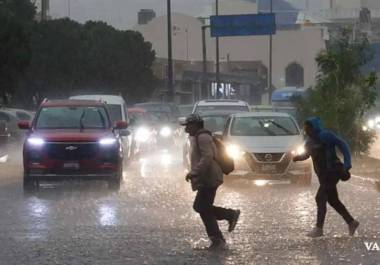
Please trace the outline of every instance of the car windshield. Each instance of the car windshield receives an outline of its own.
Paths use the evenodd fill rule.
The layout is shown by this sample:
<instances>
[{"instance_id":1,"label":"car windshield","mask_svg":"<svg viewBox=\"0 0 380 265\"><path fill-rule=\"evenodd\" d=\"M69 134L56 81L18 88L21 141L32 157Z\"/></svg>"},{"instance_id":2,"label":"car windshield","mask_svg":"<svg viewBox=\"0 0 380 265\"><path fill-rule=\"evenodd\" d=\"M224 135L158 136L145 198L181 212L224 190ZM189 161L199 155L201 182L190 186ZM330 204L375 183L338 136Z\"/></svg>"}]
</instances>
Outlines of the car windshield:
<instances>
[{"instance_id":1,"label":"car windshield","mask_svg":"<svg viewBox=\"0 0 380 265\"><path fill-rule=\"evenodd\" d=\"M170 120L170 113L161 111L155 111L153 112L147 112L149 120L151 120L153 122L169 122Z\"/></svg>"},{"instance_id":2,"label":"car windshield","mask_svg":"<svg viewBox=\"0 0 380 265\"><path fill-rule=\"evenodd\" d=\"M231 135L236 136L285 136L298 135L299 131L295 123L291 118L287 117L238 117L233 119L231 130Z\"/></svg>"},{"instance_id":3,"label":"car windshield","mask_svg":"<svg viewBox=\"0 0 380 265\"><path fill-rule=\"evenodd\" d=\"M249 108L246 106L227 105L211 105L209 106L197 106L195 112L196 113L202 113L216 111L224 111L241 112L245 112L249 111Z\"/></svg>"},{"instance_id":4,"label":"car windshield","mask_svg":"<svg viewBox=\"0 0 380 265\"><path fill-rule=\"evenodd\" d=\"M213 132L223 131L225 126L226 121L228 117L229 116L225 115L223 116L203 116L204 124L205 128L210 131Z\"/></svg>"},{"instance_id":5,"label":"car windshield","mask_svg":"<svg viewBox=\"0 0 380 265\"><path fill-rule=\"evenodd\" d=\"M36 125L36 129L59 129L57 128L66 129L102 129L109 128L110 124L106 112L105 108L101 107L81 107L46 107L41 110L38 117Z\"/></svg>"},{"instance_id":6,"label":"car windshield","mask_svg":"<svg viewBox=\"0 0 380 265\"><path fill-rule=\"evenodd\" d=\"M116 120L117 121L123 120L122 115L122 106L117 104L107 104L106 106L112 122L113 124Z\"/></svg>"}]
</instances>

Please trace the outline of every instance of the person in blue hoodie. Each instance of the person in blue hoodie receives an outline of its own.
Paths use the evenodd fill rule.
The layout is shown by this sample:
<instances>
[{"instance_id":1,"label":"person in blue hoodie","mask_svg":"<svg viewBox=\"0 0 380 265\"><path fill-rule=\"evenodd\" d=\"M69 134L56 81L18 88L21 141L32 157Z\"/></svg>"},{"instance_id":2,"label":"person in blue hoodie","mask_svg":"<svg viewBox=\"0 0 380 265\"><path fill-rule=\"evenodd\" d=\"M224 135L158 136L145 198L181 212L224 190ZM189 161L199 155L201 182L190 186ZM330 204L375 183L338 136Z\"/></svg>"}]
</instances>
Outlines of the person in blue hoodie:
<instances>
[{"instance_id":1,"label":"person in blue hoodie","mask_svg":"<svg viewBox=\"0 0 380 265\"><path fill-rule=\"evenodd\" d=\"M316 227L307 235L314 238L323 236L323 229L328 203L340 214L348 225L349 234L353 236L360 223L354 219L343 204L339 199L337 188L338 183L342 174L350 174L349 171L351 168L351 157L348 144L334 133L323 128L320 118L316 117L308 118L304 125L304 130L307 137L305 148L305 154L293 157L293 162L306 160L310 157L312 158L314 169L318 177L320 185L316 196L317 210L317 222ZM338 157L336 151L336 146L344 156L343 166Z\"/></svg>"}]
</instances>

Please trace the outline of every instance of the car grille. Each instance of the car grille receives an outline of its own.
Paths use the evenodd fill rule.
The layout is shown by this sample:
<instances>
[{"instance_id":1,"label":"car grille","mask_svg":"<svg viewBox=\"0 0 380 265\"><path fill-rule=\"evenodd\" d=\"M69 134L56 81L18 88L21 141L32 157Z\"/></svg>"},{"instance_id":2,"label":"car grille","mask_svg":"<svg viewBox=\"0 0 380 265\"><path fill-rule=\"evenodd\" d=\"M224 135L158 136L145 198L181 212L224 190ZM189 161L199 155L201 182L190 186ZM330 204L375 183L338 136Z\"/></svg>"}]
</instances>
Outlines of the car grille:
<instances>
[{"instance_id":1,"label":"car grille","mask_svg":"<svg viewBox=\"0 0 380 265\"><path fill-rule=\"evenodd\" d=\"M291 161L291 157L292 157L290 153L281 153L281 157L280 158L280 154L276 155L272 160L267 162L261 161L256 155L258 154L252 154L246 153L244 157L253 172L253 173L258 174L266 175L279 174L284 174L286 171ZM277 158L276 160L274 159Z\"/></svg>"},{"instance_id":2,"label":"car grille","mask_svg":"<svg viewBox=\"0 0 380 265\"><path fill-rule=\"evenodd\" d=\"M253 154L259 162L279 162L282 158L284 155L284 153L255 153Z\"/></svg>"},{"instance_id":3,"label":"car grille","mask_svg":"<svg viewBox=\"0 0 380 265\"><path fill-rule=\"evenodd\" d=\"M68 161L79 160L84 160L91 159L95 158L98 153L98 143L47 143L45 149L49 158L51 159L55 159Z\"/></svg>"}]
</instances>

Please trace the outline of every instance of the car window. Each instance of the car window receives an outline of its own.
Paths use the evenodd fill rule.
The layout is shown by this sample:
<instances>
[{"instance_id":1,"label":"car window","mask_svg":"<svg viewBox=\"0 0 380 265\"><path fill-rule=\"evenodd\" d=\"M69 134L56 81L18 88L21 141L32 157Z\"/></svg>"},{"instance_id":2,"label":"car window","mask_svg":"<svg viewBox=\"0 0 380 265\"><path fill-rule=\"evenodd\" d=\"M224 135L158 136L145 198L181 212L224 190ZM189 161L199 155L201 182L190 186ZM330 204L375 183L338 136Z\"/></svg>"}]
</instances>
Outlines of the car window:
<instances>
[{"instance_id":1,"label":"car window","mask_svg":"<svg viewBox=\"0 0 380 265\"><path fill-rule=\"evenodd\" d=\"M107 116L105 108L101 107L44 107L40 112L38 116L36 124L36 128L41 129L55 129L59 128L66 129L104 129L110 127L109 121Z\"/></svg>"},{"instance_id":2,"label":"car window","mask_svg":"<svg viewBox=\"0 0 380 265\"><path fill-rule=\"evenodd\" d=\"M195 113L203 113L217 111L223 111L242 112L249 112L249 108L247 106L221 105L213 105L211 106L197 106L196 110L195 108Z\"/></svg>"},{"instance_id":3,"label":"car window","mask_svg":"<svg viewBox=\"0 0 380 265\"><path fill-rule=\"evenodd\" d=\"M0 112L0 120L3 121L9 122L10 120L10 118L8 114L3 112Z\"/></svg>"},{"instance_id":4,"label":"car window","mask_svg":"<svg viewBox=\"0 0 380 265\"><path fill-rule=\"evenodd\" d=\"M287 117L236 117L232 123L231 131L231 135L236 136L285 136L298 135L299 131L295 123L291 118Z\"/></svg>"},{"instance_id":5,"label":"car window","mask_svg":"<svg viewBox=\"0 0 380 265\"><path fill-rule=\"evenodd\" d=\"M107 104L106 106L112 122L113 124L116 121L123 120L122 115L122 105L116 104Z\"/></svg>"},{"instance_id":6,"label":"car window","mask_svg":"<svg viewBox=\"0 0 380 265\"><path fill-rule=\"evenodd\" d=\"M31 120L32 117L29 115L23 112L16 112L16 115L19 120Z\"/></svg>"},{"instance_id":7,"label":"car window","mask_svg":"<svg viewBox=\"0 0 380 265\"><path fill-rule=\"evenodd\" d=\"M226 116L205 116L203 117L204 123L204 127L208 130L212 132L223 131L225 127L226 121L228 117Z\"/></svg>"}]
</instances>

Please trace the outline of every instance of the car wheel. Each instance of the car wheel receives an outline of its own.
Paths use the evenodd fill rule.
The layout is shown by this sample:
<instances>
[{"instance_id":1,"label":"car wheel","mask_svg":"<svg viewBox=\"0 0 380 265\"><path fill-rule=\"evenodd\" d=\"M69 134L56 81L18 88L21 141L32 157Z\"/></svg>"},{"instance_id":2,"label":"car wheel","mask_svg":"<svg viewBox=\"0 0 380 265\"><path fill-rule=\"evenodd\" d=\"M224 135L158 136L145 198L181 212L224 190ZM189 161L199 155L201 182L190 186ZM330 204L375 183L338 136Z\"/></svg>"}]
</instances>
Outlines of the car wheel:
<instances>
[{"instance_id":1,"label":"car wheel","mask_svg":"<svg viewBox=\"0 0 380 265\"><path fill-rule=\"evenodd\" d=\"M24 172L23 181L23 187L24 191L34 191L37 187L38 189L39 182L38 184L38 179L34 178L35 177L30 177L28 173L26 172Z\"/></svg>"},{"instance_id":2,"label":"car wheel","mask_svg":"<svg viewBox=\"0 0 380 265\"><path fill-rule=\"evenodd\" d=\"M115 178L113 178L108 181L108 185L110 190L119 191L121 186L122 178L122 170L120 170L120 171Z\"/></svg>"}]
</instances>

